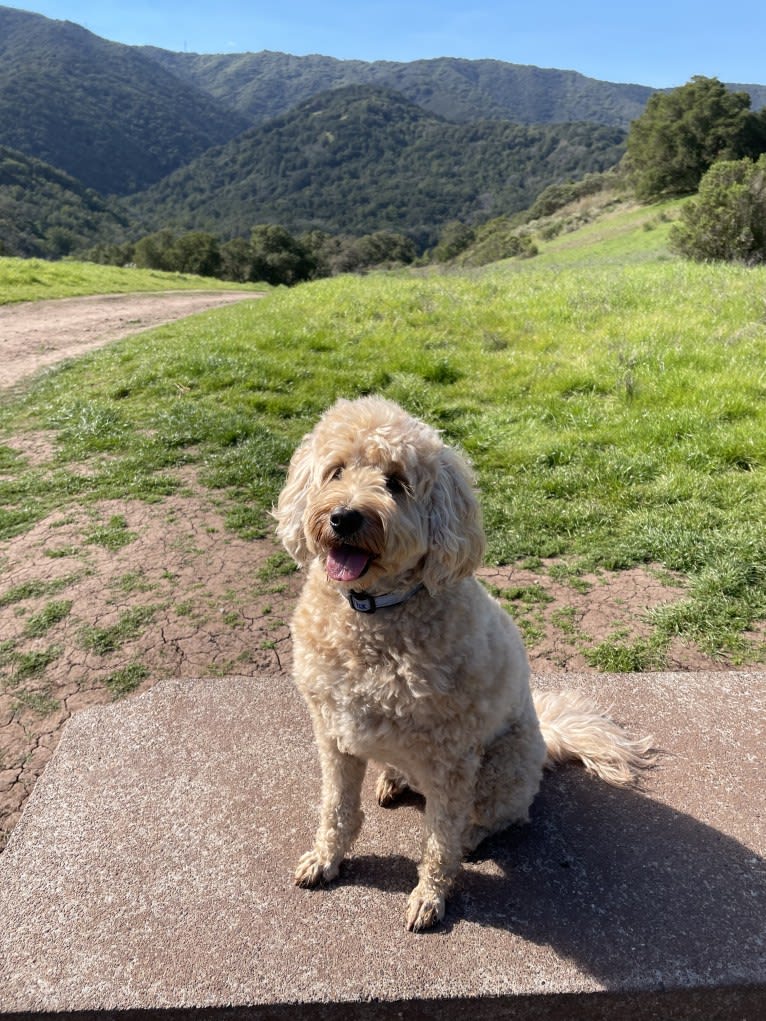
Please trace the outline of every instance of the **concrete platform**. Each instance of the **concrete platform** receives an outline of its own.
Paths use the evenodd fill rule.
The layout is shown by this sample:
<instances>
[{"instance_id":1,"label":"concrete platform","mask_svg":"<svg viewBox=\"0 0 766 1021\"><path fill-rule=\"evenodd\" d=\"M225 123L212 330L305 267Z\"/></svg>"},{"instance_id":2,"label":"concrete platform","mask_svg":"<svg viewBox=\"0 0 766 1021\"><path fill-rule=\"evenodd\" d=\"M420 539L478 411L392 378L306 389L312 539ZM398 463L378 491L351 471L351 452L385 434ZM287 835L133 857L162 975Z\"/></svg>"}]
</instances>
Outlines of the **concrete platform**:
<instances>
[{"instance_id":1,"label":"concrete platform","mask_svg":"<svg viewBox=\"0 0 766 1021\"><path fill-rule=\"evenodd\" d=\"M292 886L293 864L312 841L318 798L318 768L306 713L288 681L277 676L167 682L134 699L73 717L0 862L0 1012L1 1016L323 1019L455 1018L672 1019L766 1019L766 904L763 761L766 673L538 677L537 686L587 689L635 732L651 731L666 753L642 793L611 789L572 767L547 777L530 825L492 839L465 865L442 928L418 937L404 931L404 901L414 882L421 821L418 803L384 811L373 802L371 770L365 788L366 825L339 882L324 891L303 891Z\"/></svg>"}]
</instances>

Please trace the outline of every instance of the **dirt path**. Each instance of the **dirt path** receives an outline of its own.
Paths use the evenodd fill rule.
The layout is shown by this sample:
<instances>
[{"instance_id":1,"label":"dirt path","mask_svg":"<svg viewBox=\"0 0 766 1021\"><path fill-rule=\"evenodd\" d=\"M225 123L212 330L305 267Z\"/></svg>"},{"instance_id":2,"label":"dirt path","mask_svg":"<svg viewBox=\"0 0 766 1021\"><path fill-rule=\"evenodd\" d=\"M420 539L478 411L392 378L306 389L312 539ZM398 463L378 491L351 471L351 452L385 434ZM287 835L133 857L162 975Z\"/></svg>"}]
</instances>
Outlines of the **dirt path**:
<instances>
[{"instance_id":1,"label":"dirt path","mask_svg":"<svg viewBox=\"0 0 766 1021\"><path fill-rule=\"evenodd\" d=\"M206 310L235 302L257 299L260 295L254 292L201 292L189 291L97 296L29 302L0 306L0 388L12 387L41 368L81 354L112 341Z\"/></svg>"}]
</instances>

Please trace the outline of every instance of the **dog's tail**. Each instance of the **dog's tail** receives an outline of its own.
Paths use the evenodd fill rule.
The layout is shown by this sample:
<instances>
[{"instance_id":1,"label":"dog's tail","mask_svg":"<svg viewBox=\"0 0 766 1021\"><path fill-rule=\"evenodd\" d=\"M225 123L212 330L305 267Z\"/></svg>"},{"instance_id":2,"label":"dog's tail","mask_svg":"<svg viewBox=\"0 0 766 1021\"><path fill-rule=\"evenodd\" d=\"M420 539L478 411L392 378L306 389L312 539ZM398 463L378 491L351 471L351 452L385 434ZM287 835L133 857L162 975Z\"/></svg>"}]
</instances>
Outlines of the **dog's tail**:
<instances>
[{"instance_id":1,"label":"dog's tail","mask_svg":"<svg viewBox=\"0 0 766 1021\"><path fill-rule=\"evenodd\" d=\"M622 728L607 715L599 710L586 695L573 691L556 692L535 692L534 701L548 755L546 765L550 766L569 761L580 761L587 770L613 785L624 786L634 781L638 770L651 766L655 757L651 751L653 738L631 739Z\"/></svg>"}]
</instances>

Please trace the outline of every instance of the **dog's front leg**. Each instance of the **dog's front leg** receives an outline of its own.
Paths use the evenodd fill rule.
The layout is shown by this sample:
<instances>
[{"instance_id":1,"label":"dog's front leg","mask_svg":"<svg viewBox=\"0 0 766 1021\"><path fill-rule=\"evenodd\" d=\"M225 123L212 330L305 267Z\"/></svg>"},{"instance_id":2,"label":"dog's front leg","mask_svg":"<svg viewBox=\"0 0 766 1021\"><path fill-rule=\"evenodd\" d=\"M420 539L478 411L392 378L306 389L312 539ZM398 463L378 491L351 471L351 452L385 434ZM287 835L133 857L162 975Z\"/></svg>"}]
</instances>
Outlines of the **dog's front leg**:
<instances>
[{"instance_id":1,"label":"dog's front leg","mask_svg":"<svg viewBox=\"0 0 766 1021\"><path fill-rule=\"evenodd\" d=\"M329 882L338 875L340 863L351 846L360 829L363 819L363 813L360 806L361 789L366 767L365 761L349 754L342 753L334 740L326 735L317 735L322 777L322 798L320 820L313 848L301 857L295 875L295 883L302 887L313 887L322 882Z\"/></svg>"},{"instance_id":2,"label":"dog's front leg","mask_svg":"<svg viewBox=\"0 0 766 1021\"><path fill-rule=\"evenodd\" d=\"M425 825L423 852L418 870L419 882L409 897L406 916L406 925L409 930L417 932L430 928L443 918L446 898L461 864L463 835L469 818L479 764L478 756L467 755L460 764L430 780L426 791Z\"/></svg>"}]
</instances>

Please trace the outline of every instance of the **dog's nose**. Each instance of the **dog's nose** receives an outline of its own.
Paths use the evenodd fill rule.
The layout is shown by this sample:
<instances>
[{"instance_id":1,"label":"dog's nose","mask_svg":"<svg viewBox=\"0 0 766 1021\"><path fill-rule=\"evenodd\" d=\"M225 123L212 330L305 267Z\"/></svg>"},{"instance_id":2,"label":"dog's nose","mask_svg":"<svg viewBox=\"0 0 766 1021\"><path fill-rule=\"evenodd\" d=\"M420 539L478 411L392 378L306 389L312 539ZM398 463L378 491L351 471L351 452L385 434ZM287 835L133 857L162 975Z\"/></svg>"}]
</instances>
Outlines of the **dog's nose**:
<instances>
[{"instance_id":1,"label":"dog's nose","mask_svg":"<svg viewBox=\"0 0 766 1021\"><path fill-rule=\"evenodd\" d=\"M347 538L359 531L363 523L363 515L357 510L343 506L338 506L330 514L330 524L335 534L341 538Z\"/></svg>"}]
</instances>

